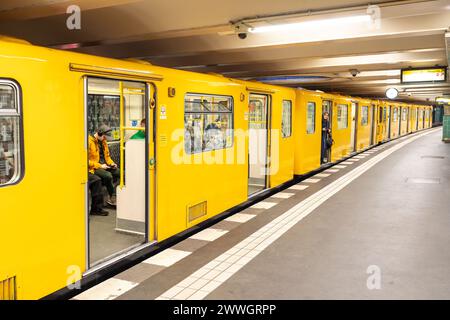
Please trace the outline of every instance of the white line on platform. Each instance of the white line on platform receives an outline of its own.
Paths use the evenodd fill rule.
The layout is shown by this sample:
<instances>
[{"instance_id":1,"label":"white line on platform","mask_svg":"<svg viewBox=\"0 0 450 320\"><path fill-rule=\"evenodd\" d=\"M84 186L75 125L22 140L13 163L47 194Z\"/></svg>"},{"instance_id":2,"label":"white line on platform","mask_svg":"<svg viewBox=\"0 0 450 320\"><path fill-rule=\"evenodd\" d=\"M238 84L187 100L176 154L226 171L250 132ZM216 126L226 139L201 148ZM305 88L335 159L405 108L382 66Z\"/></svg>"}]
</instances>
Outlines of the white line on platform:
<instances>
[{"instance_id":1,"label":"white line on platform","mask_svg":"<svg viewBox=\"0 0 450 320\"><path fill-rule=\"evenodd\" d=\"M204 266L179 283L162 294L159 299L176 299L179 297L183 299L189 299L195 296L196 299L203 299L210 293L248 263L261 252L301 220L312 212L323 203L371 168L394 152L417 139L434 131L429 131L406 140L379 154L323 188L299 203L264 226L239 243ZM200 281L202 285L197 285Z\"/></svg>"},{"instance_id":2,"label":"white line on platform","mask_svg":"<svg viewBox=\"0 0 450 320\"><path fill-rule=\"evenodd\" d=\"M294 193L280 192L278 193L277 193L271 196L272 198L287 199L293 196L294 195L295 195Z\"/></svg>"},{"instance_id":3,"label":"white line on platform","mask_svg":"<svg viewBox=\"0 0 450 320\"><path fill-rule=\"evenodd\" d=\"M322 179L318 179L310 178L303 181L305 183L316 183L320 181Z\"/></svg>"},{"instance_id":4,"label":"white line on platform","mask_svg":"<svg viewBox=\"0 0 450 320\"><path fill-rule=\"evenodd\" d=\"M259 209L269 209L276 205L277 203L265 201L261 201L251 206L250 208Z\"/></svg>"},{"instance_id":5,"label":"white line on platform","mask_svg":"<svg viewBox=\"0 0 450 320\"><path fill-rule=\"evenodd\" d=\"M256 215L240 213L237 213L225 219L225 221L233 222L244 223L250 220L256 216Z\"/></svg>"},{"instance_id":6,"label":"white line on platform","mask_svg":"<svg viewBox=\"0 0 450 320\"><path fill-rule=\"evenodd\" d=\"M314 176L314 177L323 178L329 177L331 174L324 173L320 173L315 175Z\"/></svg>"},{"instance_id":7,"label":"white line on platform","mask_svg":"<svg viewBox=\"0 0 450 320\"><path fill-rule=\"evenodd\" d=\"M209 228L201 231L197 233L190 237L191 239L207 241L214 241L228 232L228 230L217 229L213 228Z\"/></svg>"},{"instance_id":8,"label":"white line on platform","mask_svg":"<svg viewBox=\"0 0 450 320\"><path fill-rule=\"evenodd\" d=\"M304 190L308 188L310 186L306 185L294 185L290 187L287 189L298 190Z\"/></svg>"},{"instance_id":9,"label":"white line on platform","mask_svg":"<svg viewBox=\"0 0 450 320\"><path fill-rule=\"evenodd\" d=\"M191 254L191 252L174 249L169 248L143 261L143 263L151 264L155 265L168 267L172 265L186 257Z\"/></svg>"},{"instance_id":10,"label":"white line on platform","mask_svg":"<svg viewBox=\"0 0 450 320\"><path fill-rule=\"evenodd\" d=\"M78 300L111 300L115 299L126 292L138 285L138 283L128 281L115 278L111 278L98 285L91 288L76 296L71 299Z\"/></svg>"}]
</instances>

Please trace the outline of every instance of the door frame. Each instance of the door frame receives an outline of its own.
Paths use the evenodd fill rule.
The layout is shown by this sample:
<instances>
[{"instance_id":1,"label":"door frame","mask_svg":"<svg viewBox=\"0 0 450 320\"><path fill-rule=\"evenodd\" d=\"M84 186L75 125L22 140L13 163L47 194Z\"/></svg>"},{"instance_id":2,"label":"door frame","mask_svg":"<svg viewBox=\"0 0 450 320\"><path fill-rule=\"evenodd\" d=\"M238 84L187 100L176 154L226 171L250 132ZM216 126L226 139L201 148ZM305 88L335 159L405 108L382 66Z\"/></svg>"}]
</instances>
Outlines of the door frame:
<instances>
[{"instance_id":1,"label":"door frame","mask_svg":"<svg viewBox=\"0 0 450 320\"><path fill-rule=\"evenodd\" d=\"M272 96L270 92L250 90L248 93L247 111L250 117L250 113L248 109L250 103L250 99L252 95L263 96L267 97L266 112L266 149L265 162L264 169L265 167L264 187L260 190L251 194L248 194L248 189L250 177L250 139L249 142L247 160L248 164L247 193L248 198L252 197L266 190L270 187L270 171L271 143L271 124L272 100ZM248 124L248 131L250 128L250 118Z\"/></svg>"},{"instance_id":2,"label":"door frame","mask_svg":"<svg viewBox=\"0 0 450 320\"><path fill-rule=\"evenodd\" d=\"M356 152L357 150L357 143L358 123L358 119L359 103L357 102L351 102L351 118L352 116L351 122L352 120L351 127L351 131L353 131L352 137L353 141L353 143L351 147L352 148L352 152ZM354 115L353 113L354 110Z\"/></svg>"},{"instance_id":3,"label":"door frame","mask_svg":"<svg viewBox=\"0 0 450 320\"><path fill-rule=\"evenodd\" d=\"M152 128L151 133L154 146L152 151L153 159L156 159L156 110L157 86L152 82L145 79L126 79L119 77L111 77L85 74L83 77L83 103L84 117L83 119L84 143L87 158L88 156L88 139L89 135L87 130L88 116L89 79L101 79L120 82L130 82L141 83L145 85L144 104L144 115L146 120L145 155L145 200L145 220L144 224L145 228L144 240L143 243L134 245L119 252L115 255L112 255L101 260L97 264L91 265L90 256L90 235L89 212L89 184L87 180L84 188L85 208L85 263L85 271L82 276L86 276L112 264L119 260L155 243L157 238L156 190L156 166L149 168L150 154L150 139L149 134L150 130L150 121L152 121ZM151 186L150 175L150 169L155 170L153 178L153 183ZM150 193L153 193L154 204L150 204ZM149 223L153 224L152 240L150 238L151 228ZM152 93L154 104L151 106L150 97ZM123 95L119 98L123 100ZM88 163L88 157L85 162Z\"/></svg>"},{"instance_id":4,"label":"door frame","mask_svg":"<svg viewBox=\"0 0 450 320\"><path fill-rule=\"evenodd\" d=\"M376 106L373 104L370 105L371 111L371 132L370 145L374 145L375 144L376 128L376 123L377 119L376 114Z\"/></svg>"},{"instance_id":5,"label":"door frame","mask_svg":"<svg viewBox=\"0 0 450 320\"><path fill-rule=\"evenodd\" d=\"M386 105L387 124L388 128L387 133L387 139L390 139L391 137L391 126L392 118L391 120L392 112L392 108L389 104L387 107Z\"/></svg>"},{"instance_id":6,"label":"door frame","mask_svg":"<svg viewBox=\"0 0 450 320\"><path fill-rule=\"evenodd\" d=\"M328 99L322 99L321 110L321 121L322 121L324 112L329 112L329 123L331 136L333 136L333 114L334 100ZM325 163L321 161L324 159L320 160L321 165L323 165L332 162L331 158L332 156L332 150L333 146L329 146L331 147L328 150L327 158L328 162ZM321 156L323 151L322 148L322 142L323 136L322 138L323 133L322 129L322 122L321 123L321 149L320 156ZM324 103L328 103L328 110L326 111L324 109Z\"/></svg>"}]
</instances>

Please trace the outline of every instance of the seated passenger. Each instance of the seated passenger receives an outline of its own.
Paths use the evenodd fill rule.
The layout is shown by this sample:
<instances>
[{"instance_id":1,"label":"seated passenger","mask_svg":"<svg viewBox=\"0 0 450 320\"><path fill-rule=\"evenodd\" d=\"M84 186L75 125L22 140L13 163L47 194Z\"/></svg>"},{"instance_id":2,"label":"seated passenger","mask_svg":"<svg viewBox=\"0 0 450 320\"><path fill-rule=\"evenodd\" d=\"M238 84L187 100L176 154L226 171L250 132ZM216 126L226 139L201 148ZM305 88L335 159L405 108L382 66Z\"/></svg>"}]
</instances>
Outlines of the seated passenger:
<instances>
[{"instance_id":1,"label":"seated passenger","mask_svg":"<svg viewBox=\"0 0 450 320\"><path fill-rule=\"evenodd\" d=\"M139 131L130 137L130 139L145 139L146 137L145 130L139 130ZM146 118L142 119L140 123L140 127L144 127L145 129L146 123Z\"/></svg>"},{"instance_id":2,"label":"seated passenger","mask_svg":"<svg viewBox=\"0 0 450 320\"><path fill-rule=\"evenodd\" d=\"M91 191L91 199L92 199L91 203L90 214L93 215L106 216L108 215L108 211L104 210L103 207L103 199L102 186L102 182L101 178L94 174L90 173L88 173L88 184Z\"/></svg>"},{"instance_id":3,"label":"seated passenger","mask_svg":"<svg viewBox=\"0 0 450 320\"><path fill-rule=\"evenodd\" d=\"M109 197L106 202L112 206L116 206L116 192L114 187L114 183L120 176L120 171L110 156L109 149L107 143L107 136L110 136L111 128L105 125L101 125L94 136L89 135L89 146L88 150L89 154L89 172L101 178L103 185L107 188Z\"/></svg>"}]
</instances>

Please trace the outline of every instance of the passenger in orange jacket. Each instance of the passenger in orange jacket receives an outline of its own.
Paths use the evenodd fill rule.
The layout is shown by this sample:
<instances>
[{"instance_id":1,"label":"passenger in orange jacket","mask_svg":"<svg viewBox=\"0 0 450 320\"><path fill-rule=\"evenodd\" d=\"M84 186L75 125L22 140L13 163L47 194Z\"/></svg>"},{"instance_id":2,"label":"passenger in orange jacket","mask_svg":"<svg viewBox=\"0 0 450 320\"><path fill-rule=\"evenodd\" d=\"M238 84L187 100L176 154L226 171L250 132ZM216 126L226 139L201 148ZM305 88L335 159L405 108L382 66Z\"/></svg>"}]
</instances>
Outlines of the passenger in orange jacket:
<instances>
[{"instance_id":1,"label":"passenger in orange jacket","mask_svg":"<svg viewBox=\"0 0 450 320\"><path fill-rule=\"evenodd\" d=\"M103 185L107 188L109 196L107 203L112 206L116 206L116 194L114 186L114 182L120 177L120 171L112 159L111 159L107 142L107 136L109 136L110 138L111 128L105 125L101 125L94 135L95 136L89 136L89 145L88 149L89 155L88 157L89 161L89 172L94 174L101 178Z\"/></svg>"}]
</instances>

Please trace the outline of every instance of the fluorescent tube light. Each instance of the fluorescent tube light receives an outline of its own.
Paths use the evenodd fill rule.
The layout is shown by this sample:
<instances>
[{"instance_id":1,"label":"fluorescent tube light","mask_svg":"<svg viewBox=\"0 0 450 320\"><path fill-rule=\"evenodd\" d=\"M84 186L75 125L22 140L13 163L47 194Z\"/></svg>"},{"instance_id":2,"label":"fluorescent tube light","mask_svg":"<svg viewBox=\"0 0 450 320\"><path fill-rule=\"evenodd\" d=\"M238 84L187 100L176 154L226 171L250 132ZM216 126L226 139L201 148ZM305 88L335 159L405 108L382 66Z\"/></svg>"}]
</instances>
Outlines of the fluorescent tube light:
<instances>
[{"instance_id":1,"label":"fluorescent tube light","mask_svg":"<svg viewBox=\"0 0 450 320\"><path fill-rule=\"evenodd\" d=\"M372 18L370 15L355 15L357 16L352 16L335 18L316 20L307 21L295 23L283 24L274 25L249 28L248 32L255 33L275 32L284 31L292 31L301 29L306 28L314 28L335 27L341 25L366 22L370 22Z\"/></svg>"}]
</instances>

